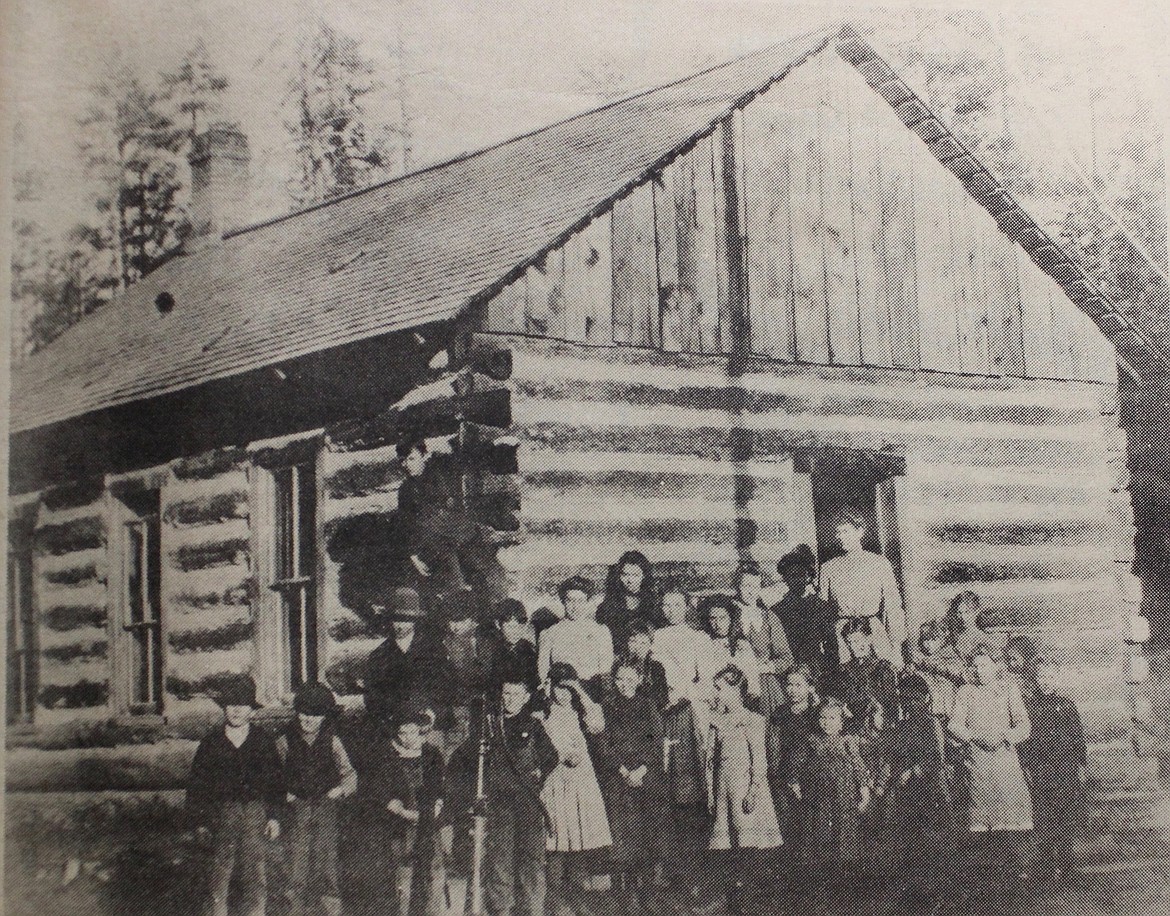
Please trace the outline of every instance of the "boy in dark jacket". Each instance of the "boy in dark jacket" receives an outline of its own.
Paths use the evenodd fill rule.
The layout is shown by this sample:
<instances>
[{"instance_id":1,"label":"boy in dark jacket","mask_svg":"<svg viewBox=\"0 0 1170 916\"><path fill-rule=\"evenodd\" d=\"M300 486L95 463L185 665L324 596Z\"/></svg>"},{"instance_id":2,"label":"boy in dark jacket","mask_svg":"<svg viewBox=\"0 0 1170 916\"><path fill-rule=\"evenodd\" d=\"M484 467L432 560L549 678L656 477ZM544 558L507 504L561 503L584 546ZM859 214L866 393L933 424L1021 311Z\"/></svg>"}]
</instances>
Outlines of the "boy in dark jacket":
<instances>
[{"instance_id":1,"label":"boy in dark jacket","mask_svg":"<svg viewBox=\"0 0 1170 916\"><path fill-rule=\"evenodd\" d=\"M289 885L287 889L291 916L303 916L307 908L306 889L313 887L311 896L319 898L326 916L341 916L341 902L338 889L338 823L337 800L354 793L357 781L356 773L332 724L337 711L337 704L331 691L322 684L305 684L297 691L294 701L295 719L286 732L276 739L276 749L282 763L287 806L291 819L287 829L289 853Z\"/></svg>"},{"instance_id":2,"label":"boy in dark jacket","mask_svg":"<svg viewBox=\"0 0 1170 916\"><path fill-rule=\"evenodd\" d=\"M273 740L265 731L249 724L256 704L256 684L250 676L243 675L224 686L217 699L224 712L226 721L208 734L199 744L192 765L187 790L187 805L201 835L210 834L213 840L210 892L212 916L228 916L228 889L239 859L241 889L246 916L264 916L266 902L265 837L275 841L281 832L277 817L283 794L280 763Z\"/></svg>"},{"instance_id":3,"label":"boy in dark jacket","mask_svg":"<svg viewBox=\"0 0 1170 916\"><path fill-rule=\"evenodd\" d=\"M1081 719L1074 702L1056 692L1058 668L1048 660L1037 661L1035 689L1024 696L1032 726L1030 736L1019 748L1019 756L1030 786L1033 800L1035 856L1034 862L1038 876L1051 879L1068 872L1073 863L1072 845L1086 818L1086 783L1087 747Z\"/></svg>"}]
</instances>

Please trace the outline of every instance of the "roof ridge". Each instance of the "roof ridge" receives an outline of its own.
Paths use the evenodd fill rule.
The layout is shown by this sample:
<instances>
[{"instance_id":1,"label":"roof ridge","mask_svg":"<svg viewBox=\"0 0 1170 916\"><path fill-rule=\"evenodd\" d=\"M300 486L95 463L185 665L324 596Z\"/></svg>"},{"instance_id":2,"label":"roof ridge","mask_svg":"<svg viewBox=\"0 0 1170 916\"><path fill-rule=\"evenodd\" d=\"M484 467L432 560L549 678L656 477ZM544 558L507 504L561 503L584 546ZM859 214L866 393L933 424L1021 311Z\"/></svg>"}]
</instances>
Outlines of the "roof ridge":
<instances>
[{"instance_id":1,"label":"roof ridge","mask_svg":"<svg viewBox=\"0 0 1170 916\"><path fill-rule=\"evenodd\" d=\"M714 72L728 68L747 60L773 52L783 45L798 42L822 34L827 41L848 25L839 23L794 35L671 81L643 89L607 103L540 126L481 148L461 153L450 158L392 178L270 218L230 229L221 235L224 240L269 227L396 184L482 156L511 144L564 125L578 119L609 110L650 94L674 87Z\"/></svg>"}]
</instances>

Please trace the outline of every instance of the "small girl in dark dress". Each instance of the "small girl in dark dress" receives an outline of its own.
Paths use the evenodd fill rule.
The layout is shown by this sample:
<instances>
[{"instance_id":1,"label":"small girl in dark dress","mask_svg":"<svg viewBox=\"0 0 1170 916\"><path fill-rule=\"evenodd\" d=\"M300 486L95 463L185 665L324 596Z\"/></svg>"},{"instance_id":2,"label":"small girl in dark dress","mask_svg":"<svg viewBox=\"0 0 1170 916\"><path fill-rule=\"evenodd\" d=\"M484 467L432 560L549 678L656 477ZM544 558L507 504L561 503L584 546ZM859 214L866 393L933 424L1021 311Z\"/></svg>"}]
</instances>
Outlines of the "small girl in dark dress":
<instances>
[{"instance_id":1,"label":"small girl in dark dress","mask_svg":"<svg viewBox=\"0 0 1170 916\"><path fill-rule=\"evenodd\" d=\"M766 730L766 741L769 781L786 851L790 852L800 848L798 833L799 822L797 800L790 787L798 781L793 769L794 762L810 735L818 728L819 713L814 675L807 664L798 664L788 670L783 678L785 700L769 717Z\"/></svg>"},{"instance_id":2,"label":"small girl in dark dress","mask_svg":"<svg viewBox=\"0 0 1170 916\"><path fill-rule=\"evenodd\" d=\"M1086 814L1087 746L1081 719L1074 702L1057 692L1058 667L1046 660L1038 659L1035 668L1035 690L1024 696L1031 723L1031 735L1019 748L1019 755L1032 793L1034 822L1034 864L1037 878L1054 880L1074 866L1072 844L1085 824Z\"/></svg>"},{"instance_id":3,"label":"small girl in dark dress","mask_svg":"<svg viewBox=\"0 0 1170 916\"><path fill-rule=\"evenodd\" d=\"M663 728L657 705L650 695L639 690L642 678L634 664L627 659L617 662L613 672L614 689L602 704L606 726L600 740L598 773L605 799L613 841L611 855L617 874L619 892L627 896L625 908L627 913L647 912L654 874L661 850L661 834L665 821L666 796L664 790L662 764Z\"/></svg>"},{"instance_id":4,"label":"small girl in dark dress","mask_svg":"<svg viewBox=\"0 0 1170 916\"><path fill-rule=\"evenodd\" d=\"M896 715L897 701L897 673L889 661L878 656L872 632L872 620L868 618L849 619L843 626L842 636L848 659L841 665L833 686L833 694L843 702L852 721L850 729L858 732L864 725L873 703L880 704L887 720Z\"/></svg>"},{"instance_id":5,"label":"small girl in dark dress","mask_svg":"<svg viewBox=\"0 0 1170 916\"><path fill-rule=\"evenodd\" d=\"M845 704L838 699L828 698L819 707L817 728L804 743L793 761L795 780L789 789L799 801L801 816L799 861L817 891L820 908L825 909L830 899L848 888L848 878L855 873L862 854L861 815L870 805L870 777L862 760L856 736L844 733Z\"/></svg>"}]
</instances>

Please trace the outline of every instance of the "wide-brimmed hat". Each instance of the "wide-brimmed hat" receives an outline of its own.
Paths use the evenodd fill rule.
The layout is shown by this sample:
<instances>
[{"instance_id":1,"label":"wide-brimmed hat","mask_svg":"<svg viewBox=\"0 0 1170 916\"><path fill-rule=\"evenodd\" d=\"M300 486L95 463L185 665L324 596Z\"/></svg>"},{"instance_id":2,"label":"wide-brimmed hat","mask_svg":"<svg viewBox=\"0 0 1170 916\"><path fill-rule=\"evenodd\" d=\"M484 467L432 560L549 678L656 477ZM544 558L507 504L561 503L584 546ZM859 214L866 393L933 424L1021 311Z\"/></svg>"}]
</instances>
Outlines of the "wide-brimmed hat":
<instances>
[{"instance_id":1,"label":"wide-brimmed hat","mask_svg":"<svg viewBox=\"0 0 1170 916\"><path fill-rule=\"evenodd\" d=\"M579 677L573 665L565 662L555 662L550 666L548 677L550 682L555 685L578 681Z\"/></svg>"},{"instance_id":2,"label":"wide-brimmed hat","mask_svg":"<svg viewBox=\"0 0 1170 916\"><path fill-rule=\"evenodd\" d=\"M782 557L777 563L777 571L782 574L789 568L798 567L808 570L811 574L815 574L817 566L816 558L811 548L806 544L801 544Z\"/></svg>"},{"instance_id":3,"label":"wide-brimmed hat","mask_svg":"<svg viewBox=\"0 0 1170 916\"><path fill-rule=\"evenodd\" d=\"M254 680L249 674L239 674L224 682L215 693L216 702L223 708L231 706L245 706L257 708L257 688Z\"/></svg>"},{"instance_id":4,"label":"wide-brimmed hat","mask_svg":"<svg viewBox=\"0 0 1170 916\"><path fill-rule=\"evenodd\" d=\"M396 587L390 595L385 614L390 620L403 620L414 621L424 619L426 615L422 607L418 591L408 587Z\"/></svg>"},{"instance_id":5,"label":"wide-brimmed hat","mask_svg":"<svg viewBox=\"0 0 1170 916\"><path fill-rule=\"evenodd\" d=\"M294 709L297 713L312 716L330 716L337 712L338 705L333 693L328 687L319 683L309 683L301 686L296 692L294 699Z\"/></svg>"},{"instance_id":6,"label":"wide-brimmed hat","mask_svg":"<svg viewBox=\"0 0 1170 916\"><path fill-rule=\"evenodd\" d=\"M469 589L459 589L457 590L443 593L439 599L439 607L444 619L453 621L477 618L479 613L479 605L474 593Z\"/></svg>"}]
</instances>

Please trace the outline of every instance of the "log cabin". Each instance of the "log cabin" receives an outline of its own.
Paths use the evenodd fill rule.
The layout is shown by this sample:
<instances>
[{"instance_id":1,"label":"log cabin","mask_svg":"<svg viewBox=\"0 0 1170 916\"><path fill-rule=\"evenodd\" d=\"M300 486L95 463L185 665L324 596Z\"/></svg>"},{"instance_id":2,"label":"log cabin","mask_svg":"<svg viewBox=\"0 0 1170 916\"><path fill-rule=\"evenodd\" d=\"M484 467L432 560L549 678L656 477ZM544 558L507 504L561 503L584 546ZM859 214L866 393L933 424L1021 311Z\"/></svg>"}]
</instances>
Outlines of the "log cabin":
<instances>
[{"instance_id":1,"label":"log cabin","mask_svg":"<svg viewBox=\"0 0 1170 916\"><path fill-rule=\"evenodd\" d=\"M297 683L321 678L352 706L360 705L363 660L381 637L379 614L404 554L397 496L405 474L397 447L425 438L455 481L446 498L467 520L477 587L539 606L571 572L602 580L607 564L634 547L693 594L725 587L736 564L751 557L772 570L779 555L804 542L826 558L833 513L846 506L868 516L872 548L888 554L899 573L909 631L942 613L959 590L976 591L996 628L1030 635L1063 666L1089 728L1102 823L1132 823L1131 804L1153 791L1130 733L1145 679L1140 587L1131 572L1134 532L1117 398L1119 368L1138 380L1156 357L1078 263L1050 237L857 32L847 26L801 37L461 158L265 223L224 232L220 213L199 213L211 233L16 369L12 391L8 736L19 783L40 787L52 767L20 776L20 749L59 748L75 777L94 734L191 750L186 722L206 723L216 685L234 672L253 672L268 710L282 711ZM204 139L195 168L196 208L234 201L247 141L222 124Z\"/></svg>"}]
</instances>

